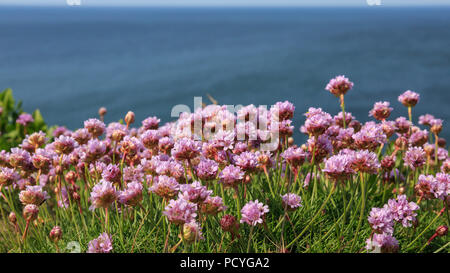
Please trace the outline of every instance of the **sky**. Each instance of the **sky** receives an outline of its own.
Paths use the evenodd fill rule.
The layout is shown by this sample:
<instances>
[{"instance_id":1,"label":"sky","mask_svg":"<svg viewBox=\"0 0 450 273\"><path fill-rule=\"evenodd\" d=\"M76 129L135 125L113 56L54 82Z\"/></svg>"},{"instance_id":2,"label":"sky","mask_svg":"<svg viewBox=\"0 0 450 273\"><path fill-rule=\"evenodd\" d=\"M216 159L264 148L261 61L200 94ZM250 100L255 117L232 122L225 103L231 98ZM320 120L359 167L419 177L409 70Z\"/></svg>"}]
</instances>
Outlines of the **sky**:
<instances>
[{"instance_id":1,"label":"sky","mask_svg":"<svg viewBox=\"0 0 450 273\"><path fill-rule=\"evenodd\" d=\"M367 6L369 2L376 3L374 2L380 1L381 5L388 6L428 5L450 5L450 0L0 0L0 5L31 5L35 6L60 5L67 5L67 1L81 1L81 5L86 6Z\"/></svg>"}]
</instances>

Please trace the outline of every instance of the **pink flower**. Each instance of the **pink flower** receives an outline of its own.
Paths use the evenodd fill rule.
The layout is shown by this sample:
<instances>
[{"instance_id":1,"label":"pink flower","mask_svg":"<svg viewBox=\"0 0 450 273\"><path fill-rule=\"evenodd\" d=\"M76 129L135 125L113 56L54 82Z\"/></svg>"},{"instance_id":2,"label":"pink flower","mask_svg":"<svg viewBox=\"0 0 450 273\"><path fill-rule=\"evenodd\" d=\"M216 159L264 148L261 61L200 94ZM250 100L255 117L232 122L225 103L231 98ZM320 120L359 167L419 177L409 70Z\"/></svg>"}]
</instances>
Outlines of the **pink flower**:
<instances>
[{"instance_id":1,"label":"pink flower","mask_svg":"<svg viewBox=\"0 0 450 273\"><path fill-rule=\"evenodd\" d=\"M200 225L194 220L192 221L184 224L183 227L183 238L185 242L190 243L191 243L198 240L203 240L204 238L201 229Z\"/></svg>"},{"instance_id":2,"label":"pink flower","mask_svg":"<svg viewBox=\"0 0 450 273\"><path fill-rule=\"evenodd\" d=\"M46 191L43 191L42 186L37 185L39 186L26 186L26 190L21 191L19 195L19 199L23 205L32 204L39 206L46 200L50 198Z\"/></svg>"},{"instance_id":3,"label":"pink flower","mask_svg":"<svg viewBox=\"0 0 450 273\"><path fill-rule=\"evenodd\" d=\"M285 207L289 210L293 211L298 208L301 207L302 207L301 202L301 197L296 194L292 193L288 193L282 196L283 207Z\"/></svg>"},{"instance_id":4,"label":"pink flower","mask_svg":"<svg viewBox=\"0 0 450 273\"><path fill-rule=\"evenodd\" d=\"M90 119L89 119L84 122L84 126L92 136L96 138L100 136L105 132L106 128L105 124L101 121L97 119L93 118L92 118Z\"/></svg>"},{"instance_id":5,"label":"pink flower","mask_svg":"<svg viewBox=\"0 0 450 273\"><path fill-rule=\"evenodd\" d=\"M212 190L207 190L207 187L202 185L199 181L194 181L193 183L189 184L184 184L180 185L180 189L179 198L183 198L191 202L196 203L201 203L207 199L212 193Z\"/></svg>"},{"instance_id":6,"label":"pink flower","mask_svg":"<svg viewBox=\"0 0 450 273\"><path fill-rule=\"evenodd\" d=\"M201 204L201 209L202 213L212 215L216 215L220 212L225 211L228 207L224 206L222 198L218 196L213 197L209 196L208 196L205 201Z\"/></svg>"},{"instance_id":7,"label":"pink flower","mask_svg":"<svg viewBox=\"0 0 450 273\"><path fill-rule=\"evenodd\" d=\"M414 170L424 165L425 163L426 158L426 154L422 147L410 147L406 152L404 158L403 157L405 166L409 166L410 168Z\"/></svg>"},{"instance_id":8,"label":"pink flower","mask_svg":"<svg viewBox=\"0 0 450 273\"><path fill-rule=\"evenodd\" d=\"M239 167L243 170L247 172L253 172L257 169L259 165L257 156L255 153L251 152L244 152L239 155L234 156L234 161L235 165Z\"/></svg>"},{"instance_id":9,"label":"pink flower","mask_svg":"<svg viewBox=\"0 0 450 273\"><path fill-rule=\"evenodd\" d=\"M196 204L188 201L182 198L175 200L170 200L168 205L165 208L163 214L166 215L169 221L177 225L180 225L194 221L196 216L197 206Z\"/></svg>"},{"instance_id":10,"label":"pink flower","mask_svg":"<svg viewBox=\"0 0 450 273\"><path fill-rule=\"evenodd\" d=\"M381 167L376 154L372 152L370 152L366 150L361 150L356 152L355 152L352 159L352 167L355 171L374 174L378 172L379 168Z\"/></svg>"},{"instance_id":11,"label":"pink flower","mask_svg":"<svg viewBox=\"0 0 450 273\"><path fill-rule=\"evenodd\" d=\"M345 95L348 91L352 89L354 84L353 83L349 81L349 79L342 75L340 75L330 80L325 89L327 90L334 95L338 97L341 95Z\"/></svg>"},{"instance_id":12,"label":"pink flower","mask_svg":"<svg viewBox=\"0 0 450 273\"><path fill-rule=\"evenodd\" d=\"M400 223L405 227L410 227L413 221L415 221L417 214L415 211L419 209L419 207L416 203L412 202L408 202L406 195L399 195L396 200L391 198L388 202L388 207L391 212L392 216L394 220Z\"/></svg>"},{"instance_id":13,"label":"pink flower","mask_svg":"<svg viewBox=\"0 0 450 273\"><path fill-rule=\"evenodd\" d=\"M31 123L34 122L33 116L27 113L22 113L22 115L21 113L16 121L16 123L18 123L24 126L26 126Z\"/></svg>"},{"instance_id":14,"label":"pink flower","mask_svg":"<svg viewBox=\"0 0 450 273\"><path fill-rule=\"evenodd\" d=\"M253 201L251 201L244 206L241 210L241 213L242 217L240 221L242 223L246 223L250 225L256 226L259 222L259 224L263 223L263 218L266 213L270 211L269 210L268 206L261 203L257 200Z\"/></svg>"},{"instance_id":15,"label":"pink flower","mask_svg":"<svg viewBox=\"0 0 450 273\"><path fill-rule=\"evenodd\" d=\"M369 116L373 116L376 119L381 121L387 119L390 115L393 109L393 108L390 107L390 103L386 101L384 102L379 102L375 103L373 109L369 112Z\"/></svg>"},{"instance_id":16,"label":"pink flower","mask_svg":"<svg viewBox=\"0 0 450 273\"><path fill-rule=\"evenodd\" d=\"M383 208L372 208L369 215L368 220L368 221L371 227L374 232L379 233L393 234L394 228L393 230L394 223L393 221L391 212L389 208L388 208L386 204Z\"/></svg>"},{"instance_id":17,"label":"pink flower","mask_svg":"<svg viewBox=\"0 0 450 273\"><path fill-rule=\"evenodd\" d=\"M170 199L175 197L179 190L180 185L179 184L176 180L175 178L166 176L167 175L161 175L157 177L156 177L154 182L152 186L149 190L162 197L166 199Z\"/></svg>"},{"instance_id":18,"label":"pink flower","mask_svg":"<svg viewBox=\"0 0 450 273\"><path fill-rule=\"evenodd\" d=\"M233 165L230 165L225 167L219 175L220 180L224 185L225 186L234 187L243 180L244 174L245 174L240 168Z\"/></svg>"},{"instance_id":19,"label":"pink flower","mask_svg":"<svg viewBox=\"0 0 450 273\"><path fill-rule=\"evenodd\" d=\"M91 240L88 245L88 249L87 253L110 253L113 248L110 235L106 233L102 233L100 236L95 239Z\"/></svg>"},{"instance_id":20,"label":"pink flower","mask_svg":"<svg viewBox=\"0 0 450 273\"><path fill-rule=\"evenodd\" d=\"M142 200L143 197L142 194L143 187L141 183L135 181L127 184L127 188L123 191L121 191L119 196L118 198L120 203L131 206L135 206L139 204Z\"/></svg>"},{"instance_id":21,"label":"pink flower","mask_svg":"<svg viewBox=\"0 0 450 273\"><path fill-rule=\"evenodd\" d=\"M398 101L401 102L404 106L409 107L413 107L418 103L420 99L420 95L419 94L409 90L406 91L398 97Z\"/></svg>"},{"instance_id":22,"label":"pink flower","mask_svg":"<svg viewBox=\"0 0 450 273\"><path fill-rule=\"evenodd\" d=\"M302 150L304 149L298 148L290 147L284 151L281 155L292 168L296 169L301 166L304 162L307 155L305 151Z\"/></svg>"},{"instance_id":23,"label":"pink flower","mask_svg":"<svg viewBox=\"0 0 450 273\"><path fill-rule=\"evenodd\" d=\"M332 156L325 161L325 166L323 170L324 174L325 173L331 178L336 181L343 181L348 179L356 172L351 168L352 160L353 160L352 156L344 154L340 154Z\"/></svg>"},{"instance_id":24,"label":"pink flower","mask_svg":"<svg viewBox=\"0 0 450 273\"><path fill-rule=\"evenodd\" d=\"M218 163L212 160L208 159L202 159L196 168L196 173L198 178L205 181L209 181L215 179L218 173L218 167L219 169Z\"/></svg>"},{"instance_id":25,"label":"pink flower","mask_svg":"<svg viewBox=\"0 0 450 273\"><path fill-rule=\"evenodd\" d=\"M175 159L180 160L189 160L194 158L200 154L200 148L199 143L193 140L186 138L182 138L177 141L174 146L171 152Z\"/></svg>"},{"instance_id":26,"label":"pink flower","mask_svg":"<svg viewBox=\"0 0 450 273\"><path fill-rule=\"evenodd\" d=\"M119 194L111 183L102 179L100 182L93 187L90 197L90 200L92 204L90 208L92 210L96 208L107 208L117 199Z\"/></svg>"},{"instance_id":27,"label":"pink flower","mask_svg":"<svg viewBox=\"0 0 450 273\"><path fill-rule=\"evenodd\" d=\"M390 235L384 233L380 234L374 233L371 241L370 237L366 242L367 244L366 249L368 250L375 251L379 251L379 253L394 253L398 252L399 247L398 242L395 238Z\"/></svg>"}]
</instances>

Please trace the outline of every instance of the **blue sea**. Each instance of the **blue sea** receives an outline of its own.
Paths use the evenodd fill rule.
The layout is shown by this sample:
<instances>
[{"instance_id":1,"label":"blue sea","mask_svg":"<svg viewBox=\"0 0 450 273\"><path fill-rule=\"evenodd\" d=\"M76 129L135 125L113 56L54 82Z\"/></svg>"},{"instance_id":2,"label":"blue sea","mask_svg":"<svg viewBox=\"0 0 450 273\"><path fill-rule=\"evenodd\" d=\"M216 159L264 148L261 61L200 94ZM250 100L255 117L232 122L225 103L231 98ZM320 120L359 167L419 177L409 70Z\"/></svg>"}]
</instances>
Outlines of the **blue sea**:
<instances>
[{"instance_id":1,"label":"blue sea","mask_svg":"<svg viewBox=\"0 0 450 273\"><path fill-rule=\"evenodd\" d=\"M343 73L355 83L354 88L346 96L347 111L351 112L361 121L369 121L368 112L375 101L388 100L395 109L393 116L407 115L407 110L397 100L398 95L408 89L421 93L421 101L413 110L415 121L420 114L430 113L446 121L450 121L450 8L417 7L413 8L364 7L355 8L116 8L70 7L0 7L0 89L11 87L17 99L23 100L26 112L39 108L48 124L64 125L71 129L81 127L85 119L97 116L98 107L105 106L108 110L106 122L115 121L123 117L128 110L134 111L138 122L147 117L155 115L169 122L172 106L183 103L193 108L193 96L203 96L204 102L209 102L205 94L210 94L222 104L241 104L270 105L278 101L290 100L296 107L295 125L297 131L304 118L302 114L311 106L320 107L335 115L339 110L338 100L323 89L329 79ZM450 137L450 125L445 123L444 137Z\"/></svg>"}]
</instances>

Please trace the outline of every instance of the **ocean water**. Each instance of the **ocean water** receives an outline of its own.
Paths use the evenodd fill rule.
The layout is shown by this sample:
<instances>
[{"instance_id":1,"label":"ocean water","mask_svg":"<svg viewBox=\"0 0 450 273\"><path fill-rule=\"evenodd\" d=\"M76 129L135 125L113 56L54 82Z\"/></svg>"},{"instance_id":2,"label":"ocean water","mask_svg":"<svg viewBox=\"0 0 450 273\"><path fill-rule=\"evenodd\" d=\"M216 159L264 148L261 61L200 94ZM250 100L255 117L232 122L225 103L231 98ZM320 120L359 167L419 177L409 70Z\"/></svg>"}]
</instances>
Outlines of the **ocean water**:
<instances>
[{"instance_id":1,"label":"ocean water","mask_svg":"<svg viewBox=\"0 0 450 273\"><path fill-rule=\"evenodd\" d=\"M295 127L297 131L304 119L302 115L310 106L319 107L335 115L339 110L338 100L323 89L330 78L343 73L356 84L346 96L347 109L361 121L370 120L368 113L374 102L382 100L390 101L395 110L392 116L407 115L407 110L397 100L398 95L408 89L421 93L421 101L413 110L415 121L420 114L430 113L446 121L450 121L450 8L393 8L377 7L355 8L188 8L94 8L82 7L34 8L0 7L0 89L12 87L17 98L24 101L24 109L28 111L39 108L48 124L64 125L71 129L81 127L85 118L96 117L99 106L108 108L107 122L118 120L129 110L134 110L138 123L146 117L156 115L164 121L169 121L172 106L183 103L193 108L193 96L202 96L207 103L206 93L210 94L222 104L240 104L271 105L280 100L289 100L296 105ZM443 137L450 137L450 127L447 122Z\"/></svg>"}]
</instances>

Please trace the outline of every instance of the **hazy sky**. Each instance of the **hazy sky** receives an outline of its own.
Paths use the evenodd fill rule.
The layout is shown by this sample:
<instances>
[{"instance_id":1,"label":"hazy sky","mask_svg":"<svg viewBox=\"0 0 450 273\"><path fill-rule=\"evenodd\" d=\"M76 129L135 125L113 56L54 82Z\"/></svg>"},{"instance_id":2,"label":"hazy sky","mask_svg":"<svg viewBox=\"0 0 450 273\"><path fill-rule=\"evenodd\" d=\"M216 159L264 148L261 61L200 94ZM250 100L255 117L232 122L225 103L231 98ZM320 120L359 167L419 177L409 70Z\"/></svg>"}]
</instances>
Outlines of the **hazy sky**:
<instances>
[{"instance_id":1,"label":"hazy sky","mask_svg":"<svg viewBox=\"0 0 450 273\"><path fill-rule=\"evenodd\" d=\"M362 6L366 6L368 1L366 0L80 0L83 6L134 6L138 5L157 6L301 6L306 5L321 6L325 5L340 6L355 5ZM450 0L380 0L382 5L389 6L400 5L404 6L413 5L450 5ZM66 0L0 0L0 5L66 5ZM368 0L372 2L376 0Z\"/></svg>"}]
</instances>

